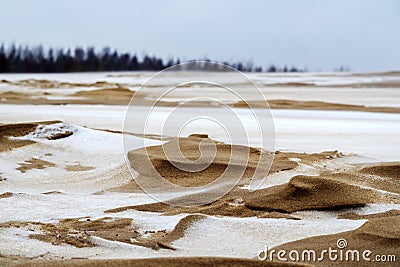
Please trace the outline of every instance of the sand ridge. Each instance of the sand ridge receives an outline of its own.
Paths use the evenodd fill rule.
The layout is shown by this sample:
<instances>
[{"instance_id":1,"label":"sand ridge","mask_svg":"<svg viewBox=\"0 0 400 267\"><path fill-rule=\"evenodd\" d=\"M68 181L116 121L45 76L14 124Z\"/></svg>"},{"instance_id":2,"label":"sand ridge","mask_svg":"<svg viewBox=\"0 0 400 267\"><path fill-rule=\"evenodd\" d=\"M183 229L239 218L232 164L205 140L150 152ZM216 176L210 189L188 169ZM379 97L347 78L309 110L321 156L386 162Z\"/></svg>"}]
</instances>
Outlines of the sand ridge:
<instances>
[{"instance_id":1,"label":"sand ridge","mask_svg":"<svg viewBox=\"0 0 400 267\"><path fill-rule=\"evenodd\" d=\"M357 207L362 207L370 203L400 203L400 196L398 195L399 185L393 184L391 179L370 179L368 174L361 175L356 172L349 171L341 173L322 173L318 176L310 176L298 175L291 178L289 182L284 184L257 190L253 192L237 187L226 195L210 204L194 207L180 207L165 203L156 203L133 206L127 206L104 211L107 213L116 213L131 209L149 212L161 212L165 215L172 215L184 213L199 213L216 216L253 217L299 219L286 213L304 210L340 210ZM193 197L204 197L204 193ZM173 199L168 203L174 203Z\"/></svg>"},{"instance_id":2,"label":"sand ridge","mask_svg":"<svg viewBox=\"0 0 400 267\"><path fill-rule=\"evenodd\" d=\"M381 212L382 213L364 214L350 213L342 214L337 217L340 219L347 219L358 220L371 219L385 217L395 216L399 216L400 214L400 210L387 210L389 211Z\"/></svg>"},{"instance_id":3,"label":"sand ridge","mask_svg":"<svg viewBox=\"0 0 400 267\"><path fill-rule=\"evenodd\" d=\"M373 164L372 165L364 167L359 172L363 173L381 176L386 177L388 177L394 180L399 181L400 179L400 163L398 162L391 162L387 163Z\"/></svg>"},{"instance_id":4,"label":"sand ridge","mask_svg":"<svg viewBox=\"0 0 400 267\"><path fill-rule=\"evenodd\" d=\"M268 107L272 109L288 109L311 110L333 110L352 111L373 112L396 113L400 113L400 108L392 107L376 107L360 105L355 105L335 103L326 102L318 101L308 101L286 100L285 99L279 100L271 99L273 100L268 100ZM246 102L240 101L230 105L236 108L266 108L267 106L265 102L259 101L250 101Z\"/></svg>"},{"instance_id":5,"label":"sand ridge","mask_svg":"<svg viewBox=\"0 0 400 267\"><path fill-rule=\"evenodd\" d=\"M286 184L259 190L245 199L246 206L251 209L270 211L281 211L290 213L295 211L306 210L340 209L363 206L380 198L378 194L369 189L364 189L339 180L334 174L330 176L295 176Z\"/></svg>"},{"instance_id":6,"label":"sand ridge","mask_svg":"<svg viewBox=\"0 0 400 267\"><path fill-rule=\"evenodd\" d=\"M208 136L192 135L187 138L173 138L167 143L163 145L143 148L127 152L131 167L137 171L140 175L145 176L155 175L153 168L163 177L170 182L179 186L192 187L202 186L210 183L222 176L227 169L229 164L235 168L244 170L243 178L250 179L255 173L257 167L267 169L273 156L272 153L265 152L255 148L250 148L242 146L231 146L208 138ZM164 151L173 151L176 147L183 156L167 154ZM195 173L190 169L196 169ZM291 165L284 168L291 168ZM191 170L185 170L186 167Z\"/></svg>"}]
</instances>

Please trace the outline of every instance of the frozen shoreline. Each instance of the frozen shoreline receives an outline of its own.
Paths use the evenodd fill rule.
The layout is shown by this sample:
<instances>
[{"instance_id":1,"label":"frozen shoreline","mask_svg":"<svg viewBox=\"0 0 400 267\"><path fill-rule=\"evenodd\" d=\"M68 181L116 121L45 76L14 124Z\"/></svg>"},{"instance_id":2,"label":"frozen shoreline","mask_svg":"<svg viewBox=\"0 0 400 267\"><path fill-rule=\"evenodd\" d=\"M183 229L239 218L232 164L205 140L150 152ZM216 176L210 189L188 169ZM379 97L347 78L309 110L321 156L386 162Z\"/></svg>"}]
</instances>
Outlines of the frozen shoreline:
<instances>
[{"instance_id":1,"label":"frozen shoreline","mask_svg":"<svg viewBox=\"0 0 400 267\"><path fill-rule=\"evenodd\" d=\"M304 152L320 152L326 150L338 150L347 154L356 154L376 162L383 161L400 161L400 139L400 114L377 113L346 111L288 110L271 110L275 126L275 145L277 150ZM32 121L55 120L61 120L67 123L94 128L122 131L127 106L89 105L0 105L0 122L5 123L12 123ZM261 141L251 137L257 129L250 123L252 118L249 110L237 108L233 109L246 125L249 135L250 144L245 140L236 143L244 145L257 146L262 145ZM202 124L191 124L189 128L182 132L183 137L193 133L209 132L212 139L228 142L213 124ZM167 118L172 108L158 107L153 116L161 122ZM149 126L149 133L160 134L162 124L154 120L153 124ZM206 115L218 112L219 108L202 108L202 112ZM182 114L196 110L196 108L181 108Z\"/></svg>"}]
</instances>

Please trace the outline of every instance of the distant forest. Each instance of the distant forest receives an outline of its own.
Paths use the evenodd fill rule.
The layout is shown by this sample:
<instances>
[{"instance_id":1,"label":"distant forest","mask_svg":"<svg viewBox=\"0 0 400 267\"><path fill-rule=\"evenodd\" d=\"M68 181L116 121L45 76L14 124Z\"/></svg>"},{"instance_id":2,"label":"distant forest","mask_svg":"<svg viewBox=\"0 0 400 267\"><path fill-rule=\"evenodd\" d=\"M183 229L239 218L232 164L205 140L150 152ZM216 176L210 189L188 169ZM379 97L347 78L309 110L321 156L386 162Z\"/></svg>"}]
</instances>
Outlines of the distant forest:
<instances>
[{"instance_id":1,"label":"distant forest","mask_svg":"<svg viewBox=\"0 0 400 267\"><path fill-rule=\"evenodd\" d=\"M158 57L146 55L140 58L136 54L124 53L120 53L107 47L98 52L94 47L89 47L85 49L78 47L74 49L45 49L41 46L31 47L26 47L18 46L13 44L7 48L3 45L0 46L0 73L50 73L73 72L119 71L158 71L182 62L178 59L172 59L165 61ZM223 63L244 72L302 72L306 70L285 66L281 68L272 65L267 68L263 68L259 66L255 66L250 62L245 63L237 62L235 63L225 62ZM212 69L212 71L222 71L225 69ZM208 59L202 59L209 61Z\"/></svg>"}]
</instances>

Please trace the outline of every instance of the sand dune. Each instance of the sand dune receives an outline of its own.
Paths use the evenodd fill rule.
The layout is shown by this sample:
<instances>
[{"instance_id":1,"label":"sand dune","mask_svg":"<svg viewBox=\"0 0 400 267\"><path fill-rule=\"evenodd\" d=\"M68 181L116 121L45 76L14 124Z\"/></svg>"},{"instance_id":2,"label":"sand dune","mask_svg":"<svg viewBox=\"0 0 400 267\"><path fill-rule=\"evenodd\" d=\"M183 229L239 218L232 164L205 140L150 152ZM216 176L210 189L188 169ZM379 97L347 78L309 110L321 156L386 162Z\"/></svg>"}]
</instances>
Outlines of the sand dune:
<instances>
[{"instance_id":1,"label":"sand dune","mask_svg":"<svg viewBox=\"0 0 400 267\"><path fill-rule=\"evenodd\" d=\"M350 173L338 173L334 174L325 174L317 177L297 176L291 179L289 183L249 193L247 190L237 188L226 196L209 205L191 208L182 208L163 203L149 204L132 207L123 207L106 212L118 212L129 209L135 209L143 211L156 211L168 214L191 213L202 213L210 215L218 215L244 217L253 216L277 216L267 214L274 211L287 212L302 210L339 209L364 206L369 203L380 201L399 201L398 197L384 196L376 190L388 190L393 192L398 186L393 187L390 180L377 182L373 179L368 179L369 175L361 176ZM186 172L170 164L164 153L163 146L157 146L131 151L128 156L134 169L142 175L150 175L151 167L146 165L141 158L149 156L153 165L160 174L171 182L185 186L198 186L210 182L223 172L226 167L228 157L238 157L249 156L249 163L239 185L243 185L249 182L259 159L259 155L262 151L253 149L250 154L239 153L231 156L230 146L225 144L206 139L218 147L218 151L211 167L211 171L206 170L194 173ZM270 173L294 169L298 164L292 158L297 158L304 164L312 164L319 161L333 159L341 155L336 152L326 152L318 154L307 154L276 152L274 161ZM179 145L182 153L192 159L200 156L199 145L205 137L194 135L188 138L172 139L170 145ZM204 194L194 195L190 198L204 196ZM207 148L202 152L207 154ZM181 198L176 198L177 204ZM365 188L366 184L372 188ZM169 201L174 204L175 199Z\"/></svg>"},{"instance_id":2,"label":"sand dune","mask_svg":"<svg viewBox=\"0 0 400 267\"><path fill-rule=\"evenodd\" d=\"M195 187L205 185L213 181L222 176L230 163L240 170L242 167L244 171L243 178L249 179L253 176L257 167L264 168L268 173L268 168L273 157L271 153L264 152L259 149L240 146L232 146L210 139L206 136L198 135L192 135L187 138L172 138L167 144L160 146L153 146L131 151L128 154L131 166L143 176L153 175L153 166L159 174L169 181L180 186ZM164 151L173 151L177 148L181 151L183 158L179 154L167 155ZM297 165L288 161L287 166L280 166L281 168L290 169ZM186 167L200 169L201 171L194 172L182 170ZM149 157L150 162L146 162Z\"/></svg>"},{"instance_id":3,"label":"sand dune","mask_svg":"<svg viewBox=\"0 0 400 267\"><path fill-rule=\"evenodd\" d=\"M259 167L264 175L292 169L298 166L298 162L292 159L297 159L306 164L310 164L318 161L340 157L342 155L336 151L330 151L310 154L289 152L283 152L277 151L273 153L261 150L261 149L227 144L210 139L206 136L197 134L193 134L186 138L169 138L169 142L164 145L147 147L128 152L128 158L132 167L141 175L145 176L153 174L153 168L163 177L172 183L182 186L193 187L201 186L209 183L215 180L223 174L229 164L233 164L239 169L245 169L239 185L248 184L255 173L256 168ZM178 147L183 156L167 156L164 152ZM197 172L186 171L180 167L188 166L192 167L192 166L204 169ZM201 161L196 161L201 157ZM146 161L150 158L150 162Z\"/></svg>"},{"instance_id":4,"label":"sand dune","mask_svg":"<svg viewBox=\"0 0 400 267\"><path fill-rule=\"evenodd\" d=\"M337 179L335 175L318 177L304 176L297 176L291 179L288 184L281 185L270 188L259 190L245 199L245 205L251 209L270 211L277 211L292 212L302 210L306 210L315 209L319 210L326 209L339 209L363 206L379 199L378 194L368 189L363 189L357 186L352 185Z\"/></svg>"},{"instance_id":5,"label":"sand dune","mask_svg":"<svg viewBox=\"0 0 400 267\"><path fill-rule=\"evenodd\" d=\"M383 163L376 165L368 166L361 169L360 172L363 173L371 174L386 177L392 178L394 180L398 183L400 182L400 175L399 177L400 171L400 164L399 162L396 162L392 163Z\"/></svg>"},{"instance_id":6,"label":"sand dune","mask_svg":"<svg viewBox=\"0 0 400 267\"><path fill-rule=\"evenodd\" d=\"M228 194L214 202L210 204L196 207L178 207L170 204L162 203L147 204L143 205L122 207L105 211L109 213L116 213L131 209L150 212L162 212L166 215L170 215L184 213L201 213L209 215L218 215L240 217L250 217L254 216L266 218L279 218L296 219L298 218L283 213L289 213L302 210L343 210L348 208L361 207L371 203L381 202L396 203L400 203L400 197L397 193L399 187L397 183L393 184L391 179L369 179L368 173L361 176L351 171L342 173L322 174L319 176L295 176L288 183L250 192L244 189L236 188ZM204 193L198 196L192 195L193 198L204 196ZM176 202L180 203L180 198L177 198ZM174 203L174 198L168 203Z\"/></svg>"}]
</instances>

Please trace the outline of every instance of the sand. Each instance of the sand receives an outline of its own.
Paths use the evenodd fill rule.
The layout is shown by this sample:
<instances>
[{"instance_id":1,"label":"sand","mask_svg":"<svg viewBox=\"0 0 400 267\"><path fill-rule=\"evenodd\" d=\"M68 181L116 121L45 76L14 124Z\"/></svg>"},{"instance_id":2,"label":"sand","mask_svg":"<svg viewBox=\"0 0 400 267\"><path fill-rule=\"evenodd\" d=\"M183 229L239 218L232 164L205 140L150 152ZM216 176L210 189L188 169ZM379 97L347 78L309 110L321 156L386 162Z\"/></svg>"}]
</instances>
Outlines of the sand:
<instances>
[{"instance_id":1,"label":"sand","mask_svg":"<svg viewBox=\"0 0 400 267\"><path fill-rule=\"evenodd\" d=\"M233 194L232 192L211 204L198 207L189 208L172 206L164 203L148 204L136 206L129 206L106 211L112 213L132 209L143 211L162 212L166 215L171 215L183 213L201 213L211 215L217 215L239 217L251 217L256 216L266 218L283 218L294 219L282 213L288 213L301 210L335 210L356 207L362 207L379 199L379 195L371 190L365 189L328 179L322 179L299 176L292 179L290 183L266 189L258 190L251 193L246 190L236 190Z\"/></svg>"},{"instance_id":2,"label":"sand","mask_svg":"<svg viewBox=\"0 0 400 267\"><path fill-rule=\"evenodd\" d=\"M43 121L39 122L35 122L12 124L4 124L0 125L0 152L8 151L16 148L36 143L32 140L27 140L15 138L13 137L22 137L34 132L44 126L57 123L61 121ZM74 134L70 131L66 131L61 133L55 133L47 137L48 140L54 140L64 138Z\"/></svg>"},{"instance_id":3,"label":"sand","mask_svg":"<svg viewBox=\"0 0 400 267\"><path fill-rule=\"evenodd\" d=\"M2 80L0 83L6 84L8 89L14 88L35 89L35 91L27 90L11 90L0 92L0 103L15 104L48 104L52 105L81 104L128 105L133 95L140 105L153 105L151 88L157 88L157 86L151 85L146 85L147 90L136 92L129 88L138 88L142 85L135 83L129 84L100 81L89 83L62 82L53 80L37 79L24 79L17 81L12 81ZM400 113L400 108L396 107L380 106L373 106L337 103L336 102L312 100L302 101L292 99L268 99L268 104L271 109L290 109L313 110L337 110L392 113ZM343 88L398 88L400 83L396 81L376 82L369 81L365 83L345 84L317 85L312 83L300 82L290 82L270 84L264 86L275 88L281 87L290 89L297 88L317 88L321 87L328 88L336 88L339 90ZM247 108L250 106L254 108L263 108L267 107L265 102L249 100L245 103L241 101L234 103L227 102L228 105L238 108ZM208 101L199 101L193 100L185 106L198 107L204 107L215 106L215 104ZM162 100L157 102L157 106L176 107L183 101L171 100L166 99L167 101ZM61 92L56 89L74 89L75 93ZM86 88L80 91L79 88Z\"/></svg>"},{"instance_id":4,"label":"sand","mask_svg":"<svg viewBox=\"0 0 400 267\"><path fill-rule=\"evenodd\" d=\"M284 100L269 100L268 103L269 108L274 109L289 109L312 110L337 110L352 111L373 112L396 113L400 113L400 108L392 107L375 107L359 105L342 104L338 103L333 103L318 101L304 101L288 100L282 99ZM253 108L266 108L266 103L258 101L250 101L246 102L240 101L232 105L233 107L240 108L249 108L249 106Z\"/></svg>"},{"instance_id":5,"label":"sand","mask_svg":"<svg viewBox=\"0 0 400 267\"><path fill-rule=\"evenodd\" d=\"M315 250L319 256L321 251L330 247L337 250L337 240L344 238L347 242L347 246L344 250L358 250L360 253L360 258L363 251L368 250L372 251L371 259L374 260L374 256L378 254L385 255L395 255L398 257L400 250L399 244L400 242L400 233L399 228L400 220L400 216L390 216L386 217L383 213L381 216L376 218L371 218L363 225L359 228L355 230L332 235L313 237L289 243L273 248L277 251L283 249L287 251L294 250L300 251L307 250ZM343 261L329 261L328 257L326 256L323 261L309 262L310 263L322 266L329 265L337 265L341 266L345 263L350 263ZM361 258L359 262L352 262L358 266L371 266L372 262L364 261ZM381 265L390 266L398 266L398 262L386 262Z\"/></svg>"},{"instance_id":6,"label":"sand","mask_svg":"<svg viewBox=\"0 0 400 267\"><path fill-rule=\"evenodd\" d=\"M87 87L114 87L118 86L117 84L104 81L97 81L92 83L70 82L65 82L53 80L41 79L25 79L14 81L10 81L3 79L0 83L4 83L10 86L12 85L14 86L18 86L31 88L48 89L60 89L64 88Z\"/></svg>"},{"instance_id":7,"label":"sand","mask_svg":"<svg viewBox=\"0 0 400 267\"><path fill-rule=\"evenodd\" d=\"M99 104L108 105L128 105L135 94L135 101L139 101L140 105L153 105L155 102L146 97L146 93L136 93L128 88L120 87L116 88L109 88L79 91L73 94L63 96L47 94L40 96L17 92L9 91L0 93L0 103L10 104L61 105L71 104L84 105L95 105ZM383 107L347 104L334 103L319 101L300 101L283 99L281 100L268 100L268 106L265 102L255 101L248 101L245 103L242 101L227 105L237 108L256 108L285 109L316 110L332 110L353 111L370 112L393 113L400 113L400 108L394 107ZM186 103L185 106L196 107L209 107L213 103L205 101L191 101L190 104ZM171 107L175 107L181 104L181 102L175 101L163 101L161 100L157 102L157 106Z\"/></svg>"},{"instance_id":8,"label":"sand","mask_svg":"<svg viewBox=\"0 0 400 267\"><path fill-rule=\"evenodd\" d=\"M26 93L12 92L6 92L0 93L0 103L15 104L30 104L41 105L45 104L52 105L79 104L91 104L95 105L99 104L110 105L128 105L135 92L123 87L118 87L116 88L107 88L101 89L80 91L73 94L67 95L52 94L48 93L43 93L39 96Z\"/></svg>"},{"instance_id":9,"label":"sand","mask_svg":"<svg viewBox=\"0 0 400 267\"><path fill-rule=\"evenodd\" d=\"M163 203L150 204L135 206L130 206L122 207L105 211L107 213L116 213L134 209L135 210L143 211L148 212L163 212L163 215L168 216L179 214L184 214L188 213L193 214L204 214L212 216L227 216L239 218L253 217L264 218L285 219L296 220L300 220L300 218L285 213L279 212L268 212L257 210L250 209L243 204L245 203L241 203L242 199L238 198L225 197L211 204L202 206L194 207L178 207Z\"/></svg>"},{"instance_id":10,"label":"sand","mask_svg":"<svg viewBox=\"0 0 400 267\"><path fill-rule=\"evenodd\" d=\"M236 188L227 195L211 204L193 208L182 208L163 203L159 203L124 207L106 211L112 213L132 209L144 211L158 211L168 215L183 213L201 213L211 215L217 215L243 217L259 216L268 217L274 217L267 212L291 213L295 211L307 210L341 209L366 206L364 205L378 201L391 201L400 202L398 197L383 196L376 190L385 190L396 193L399 187L398 183L394 184L391 179L381 180L369 179L369 175L359 175L349 172L344 173L328 173L318 176L297 176L292 178L289 183L249 193L247 190ZM223 172L226 167L228 157L243 157L249 155L249 161L242 179L248 182L251 177L253 168L257 165L260 153L269 153L254 149L248 154L239 153L231 155L230 146L207 138L207 136L193 135L187 138L172 139L169 144L179 145L184 156L194 159L200 156L199 147L201 140L206 140L217 146L218 150L210 171L205 170L200 172L192 173L183 171L170 164L163 151L163 146L157 146L131 151L128 156L134 169L138 171L140 175L152 175L148 172L150 167L143 164L146 151L156 169L165 178L171 182L183 186L199 186L210 182ZM313 154L274 152L275 159L269 174L295 168L299 163L292 158L298 158L302 164L312 164L319 161L341 157L342 155L336 151ZM137 188L133 182L129 185L133 189ZM192 198L200 197L205 195L192 195ZM247 183L242 180L240 185ZM180 198L176 198L177 204ZM279 214L282 218L286 216Z\"/></svg>"},{"instance_id":11,"label":"sand","mask_svg":"<svg viewBox=\"0 0 400 267\"><path fill-rule=\"evenodd\" d=\"M345 209L344 208L360 207L373 202L379 198L378 194L371 190L352 185L342 181L334 174L329 176L316 177L310 176L296 176L292 178L288 184L280 185L270 188L259 190L245 199L245 205L251 209L270 211L276 211L291 212L303 210Z\"/></svg>"},{"instance_id":12,"label":"sand","mask_svg":"<svg viewBox=\"0 0 400 267\"><path fill-rule=\"evenodd\" d=\"M224 174L227 169L229 162L238 170L244 169L243 179L250 179L255 173L257 165L268 173L268 168L273 157L273 154L254 148L250 148L242 146L232 146L210 139L206 136L198 135L192 135L187 138L174 138L164 145L159 146L155 146L129 151L128 156L131 166L143 176L147 176L154 175L152 165L160 175L170 182L179 186L192 187L202 186L211 183ZM182 158L177 154L166 154L165 151L172 151L176 148L180 149L183 156ZM297 166L289 162L287 166L281 166L279 167L289 169ZM182 168L188 168L188 171L182 170ZM193 172L192 169L201 170Z\"/></svg>"},{"instance_id":13,"label":"sand","mask_svg":"<svg viewBox=\"0 0 400 267\"><path fill-rule=\"evenodd\" d=\"M86 171L95 169L95 167L91 166L85 166L78 164L74 165L67 165L65 166L65 170L70 171L68 172L82 171Z\"/></svg>"},{"instance_id":14,"label":"sand","mask_svg":"<svg viewBox=\"0 0 400 267\"><path fill-rule=\"evenodd\" d=\"M34 158L30 158L32 159L25 160L25 162L18 163L19 165L19 167L15 169L18 170L22 173L24 173L29 170L34 169L44 169L46 168L55 166L55 164L51 162L45 160Z\"/></svg>"},{"instance_id":15,"label":"sand","mask_svg":"<svg viewBox=\"0 0 400 267\"><path fill-rule=\"evenodd\" d=\"M343 219L362 220L367 219L371 219L385 217L396 216L400 216L400 210L387 210L389 211L381 212L382 213L365 214L349 213L339 215L338 218Z\"/></svg>"},{"instance_id":16,"label":"sand","mask_svg":"<svg viewBox=\"0 0 400 267\"><path fill-rule=\"evenodd\" d=\"M310 88L315 87L338 88L349 88L347 87L356 88L399 88L400 86L400 81L396 80L391 81L387 80L385 81L373 82L373 81L353 83L339 84L341 83L333 84L326 84L322 85L311 82L288 82L268 84L267 86L280 87L287 88L306 87ZM394 76L398 75L397 73L393 73Z\"/></svg>"},{"instance_id":17,"label":"sand","mask_svg":"<svg viewBox=\"0 0 400 267\"><path fill-rule=\"evenodd\" d=\"M400 163L398 162L391 162L387 163L381 163L377 165L368 166L361 169L360 172L363 173L381 176L390 178L397 182L399 182L400 178Z\"/></svg>"},{"instance_id":18,"label":"sand","mask_svg":"<svg viewBox=\"0 0 400 267\"><path fill-rule=\"evenodd\" d=\"M118 105L127 105L135 94L135 92L123 87L116 88L107 88L95 90L87 91L81 91L74 94L71 96L82 97L86 99L82 100L74 100L78 102L73 103L78 105L79 103L86 104L95 104ZM135 96L138 97L138 94Z\"/></svg>"},{"instance_id":19,"label":"sand","mask_svg":"<svg viewBox=\"0 0 400 267\"><path fill-rule=\"evenodd\" d=\"M304 164L310 164L318 161L340 157L340 153L336 151L329 151L318 153L309 154L277 151L273 153L256 148L234 145L234 146L213 140L205 136L198 134L193 134L186 138L169 138L167 143L163 145L150 147L129 151L128 156L131 166L143 176L153 175L152 166L163 177L172 183L180 186L191 187L196 187L205 185L214 181L222 175L227 168L229 163L234 165L239 170L245 170L239 183L239 185L247 184L254 177L257 166L264 175L293 169L298 166L298 162L292 159L297 158ZM168 157L165 152L173 149L177 146L184 157ZM191 172L190 170L184 171L187 166L190 168L202 168L202 171ZM207 156L203 156L201 161L197 161L202 153ZM150 162L146 161L150 158Z\"/></svg>"},{"instance_id":20,"label":"sand","mask_svg":"<svg viewBox=\"0 0 400 267\"><path fill-rule=\"evenodd\" d=\"M0 195L0 199L5 198L12 197L14 194L10 192L6 192L1 194Z\"/></svg>"},{"instance_id":21,"label":"sand","mask_svg":"<svg viewBox=\"0 0 400 267\"><path fill-rule=\"evenodd\" d=\"M10 137L23 136L33 131L38 125L39 124L33 123L28 123L26 124L14 124L0 125L0 152L12 150L12 149L20 147L27 145L33 144L36 142L29 140L13 140L8 138Z\"/></svg>"},{"instance_id":22,"label":"sand","mask_svg":"<svg viewBox=\"0 0 400 267\"><path fill-rule=\"evenodd\" d=\"M384 180L368 179L369 175L361 176L349 171L342 173L337 173L325 174L318 176L294 176L289 182L284 184L250 192L244 189L236 188L223 197L212 203L196 207L179 207L164 203L158 203L135 206L127 206L104 211L107 213L116 213L131 209L149 212L162 212L166 215L172 215L184 213L199 213L217 216L250 217L255 216L263 218L275 218L298 219L294 216L285 214L303 210L344 210L349 208L362 207L370 203L400 203L400 197L389 192L397 193L399 189L399 184L391 184L391 180ZM388 188L387 193L382 193L383 188ZM198 196L194 195L193 198L204 196L205 195ZM309 158L316 158L315 154ZM174 203L174 200L170 200L169 203ZM302 156L306 159L306 154ZM179 197L176 202L179 203Z\"/></svg>"}]
</instances>

